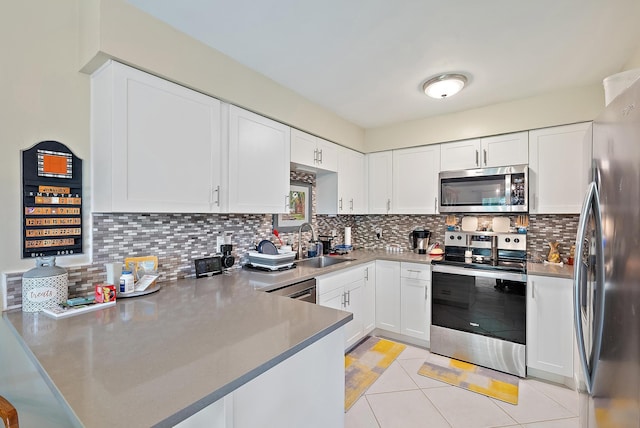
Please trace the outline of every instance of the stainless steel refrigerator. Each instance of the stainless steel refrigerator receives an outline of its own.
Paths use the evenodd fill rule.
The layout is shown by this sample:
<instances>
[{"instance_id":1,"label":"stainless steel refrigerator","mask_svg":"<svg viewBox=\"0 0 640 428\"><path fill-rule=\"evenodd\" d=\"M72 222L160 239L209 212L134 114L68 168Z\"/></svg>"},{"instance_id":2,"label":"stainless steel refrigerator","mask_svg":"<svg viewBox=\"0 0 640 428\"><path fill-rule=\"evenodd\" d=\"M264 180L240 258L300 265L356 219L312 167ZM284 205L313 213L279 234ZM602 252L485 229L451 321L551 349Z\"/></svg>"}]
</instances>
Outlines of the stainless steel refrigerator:
<instances>
[{"instance_id":1,"label":"stainless steel refrigerator","mask_svg":"<svg viewBox=\"0 0 640 428\"><path fill-rule=\"evenodd\" d=\"M574 312L579 363L575 365L580 397L580 427L623 427L640 428L640 80L633 85L615 99L593 123L593 152L592 181L588 188L578 228L575 257Z\"/></svg>"}]
</instances>

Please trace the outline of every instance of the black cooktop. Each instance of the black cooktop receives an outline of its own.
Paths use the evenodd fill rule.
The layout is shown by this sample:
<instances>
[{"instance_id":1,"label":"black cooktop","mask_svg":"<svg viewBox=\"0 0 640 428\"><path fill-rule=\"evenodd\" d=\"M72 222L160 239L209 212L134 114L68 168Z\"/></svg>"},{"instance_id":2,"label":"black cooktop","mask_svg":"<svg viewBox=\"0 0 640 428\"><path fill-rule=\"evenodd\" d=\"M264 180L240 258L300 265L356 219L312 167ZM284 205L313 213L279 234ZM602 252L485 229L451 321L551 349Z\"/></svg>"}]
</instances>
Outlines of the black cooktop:
<instances>
[{"instance_id":1,"label":"black cooktop","mask_svg":"<svg viewBox=\"0 0 640 428\"><path fill-rule=\"evenodd\" d=\"M478 258L476 257L468 258L458 255L444 254L446 255L439 260L436 259L432 260L432 264L438 264L455 266L473 269L491 270L511 272L526 273L526 261L522 260L510 260L498 259L497 263L494 263L489 257Z\"/></svg>"}]
</instances>

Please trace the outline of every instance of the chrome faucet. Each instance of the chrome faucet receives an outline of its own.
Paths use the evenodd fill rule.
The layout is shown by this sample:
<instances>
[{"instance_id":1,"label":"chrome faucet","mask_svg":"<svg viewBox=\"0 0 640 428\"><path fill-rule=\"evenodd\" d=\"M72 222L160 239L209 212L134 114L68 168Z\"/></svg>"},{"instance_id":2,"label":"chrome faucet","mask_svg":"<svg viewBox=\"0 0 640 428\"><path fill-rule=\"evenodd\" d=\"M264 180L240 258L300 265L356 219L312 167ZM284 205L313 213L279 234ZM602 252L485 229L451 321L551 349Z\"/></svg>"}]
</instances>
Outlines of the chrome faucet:
<instances>
[{"instance_id":1,"label":"chrome faucet","mask_svg":"<svg viewBox=\"0 0 640 428\"><path fill-rule=\"evenodd\" d=\"M312 236L312 242L318 241L317 240L317 238L316 233L313 227L310 223L306 222L302 224L301 224L298 231L298 247L297 256L298 260L302 260L303 258L302 245L302 231L304 227L305 226L309 226L307 227L311 230Z\"/></svg>"}]
</instances>

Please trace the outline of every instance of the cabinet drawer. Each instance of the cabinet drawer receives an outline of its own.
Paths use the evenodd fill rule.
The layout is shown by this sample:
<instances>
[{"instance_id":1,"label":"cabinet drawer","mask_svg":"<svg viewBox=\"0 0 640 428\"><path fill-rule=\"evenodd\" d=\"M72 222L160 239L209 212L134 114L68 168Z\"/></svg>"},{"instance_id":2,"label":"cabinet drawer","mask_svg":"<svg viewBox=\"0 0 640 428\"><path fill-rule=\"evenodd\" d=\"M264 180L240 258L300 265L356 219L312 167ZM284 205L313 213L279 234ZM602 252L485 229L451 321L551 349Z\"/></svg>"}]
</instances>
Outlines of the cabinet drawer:
<instances>
[{"instance_id":1,"label":"cabinet drawer","mask_svg":"<svg viewBox=\"0 0 640 428\"><path fill-rule=\"evenodd\" d=\"M431 270L430 265L421 264L405 262L401 262L401 277L404 278L416 279L430 281L431 279Z\"/></svg>"},{"instance_id":2,"label":"cabinet drawer","mask_svg":"<svg viewBox=\"0 0 640 428\"><path fill-rule=\"evenodd\" d=\"M344 300L343 296L344 292L344 287L339 287L328 292L319 293L318 298L318 304L325 306L334 307L332 300L335 302L335 308L344 309Z\"/></svg>"},{"instance_id":3,"label":"cabinet drawer","mask_svg":"<svg viewBox=\"0 0 640 428\"><path fill-rule=\"evenodd\" d=\"M359 266L352 268L338 271L338 272L328 274L316 277L318 293L322 294L332 290L358 281L364 279L365 275L364 266Z\"/></svg>"}]
</instances>

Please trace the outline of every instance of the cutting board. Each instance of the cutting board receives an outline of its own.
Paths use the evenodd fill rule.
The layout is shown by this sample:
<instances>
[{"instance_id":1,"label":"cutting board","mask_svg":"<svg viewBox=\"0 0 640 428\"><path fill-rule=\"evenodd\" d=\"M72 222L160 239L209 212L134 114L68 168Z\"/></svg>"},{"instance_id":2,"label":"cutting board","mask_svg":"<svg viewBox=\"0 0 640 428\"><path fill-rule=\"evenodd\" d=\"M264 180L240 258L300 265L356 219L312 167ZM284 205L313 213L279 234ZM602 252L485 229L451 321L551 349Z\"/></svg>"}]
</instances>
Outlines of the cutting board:
<instances>
[{"instance_id":1,"label":"cutting board","mask_svg":"<svg viewBox=\"0 0 640 428\"><path fill-rule=\"evenodd\" d=\"M466 216L462 218L461 227L463 231L476 231L478 226L478 218L474 216Z\"/></svg>"},{"instance_id":2,"label":"cutting board","mask_svg":"<svg viewBox=\"0 0 640 428\"><path fill-rule=\"evenodd\" d=\"M509 232L510 226L510 220L508 216L502 216L498 217L493 217L492 222L492 229L494 232L505 233Z\"/></svg>"}]
</instances>

